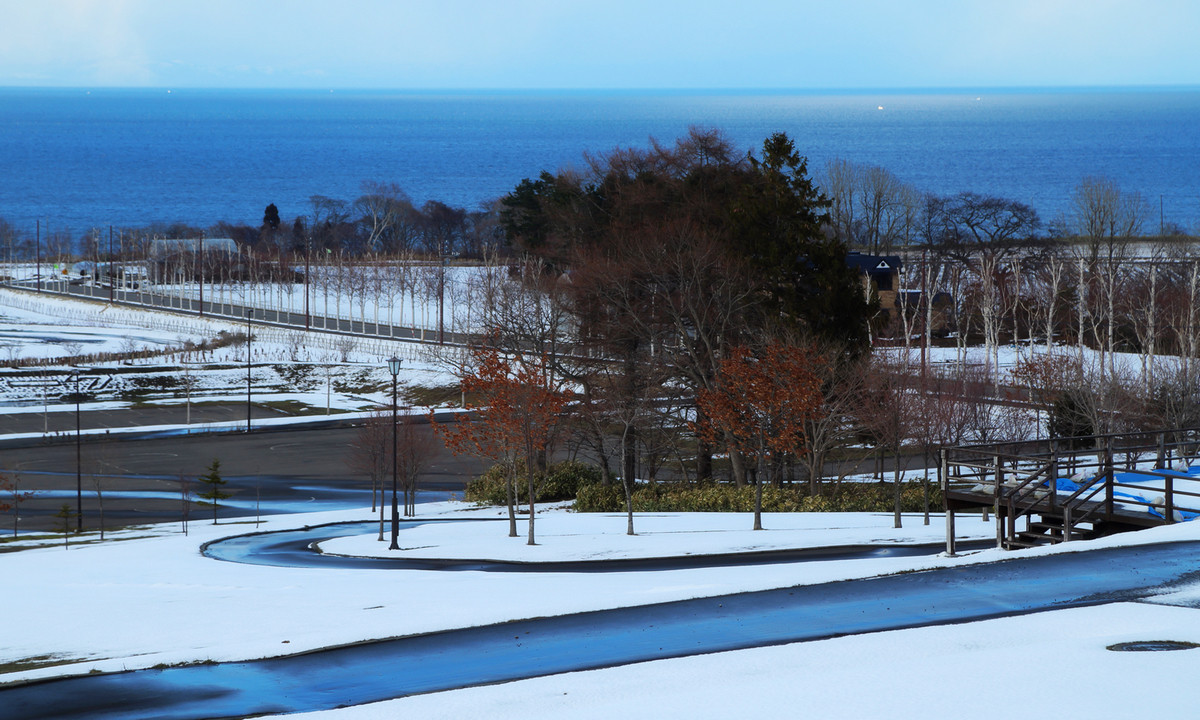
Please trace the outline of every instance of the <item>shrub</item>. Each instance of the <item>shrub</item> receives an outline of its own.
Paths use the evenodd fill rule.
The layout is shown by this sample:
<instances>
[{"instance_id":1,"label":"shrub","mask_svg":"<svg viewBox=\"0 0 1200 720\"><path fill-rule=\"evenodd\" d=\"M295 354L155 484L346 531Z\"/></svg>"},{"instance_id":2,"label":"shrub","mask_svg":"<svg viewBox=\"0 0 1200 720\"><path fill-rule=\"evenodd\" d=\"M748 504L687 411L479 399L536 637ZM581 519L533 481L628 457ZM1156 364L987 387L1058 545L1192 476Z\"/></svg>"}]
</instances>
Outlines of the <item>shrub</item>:
<instances>
[{"instance_id":1,"label":"shrub","mask_svg":"<svg viewBox=\"0 0 1200 720\"><path fill-rule=\"evenodd\" d=\"M535 483L539 488L536 500L540 502L553 502L575 498L581 488L597 485L602 477L598 468L575 461L565 461L550 467L545 477L539 477ZM485 505L507 505L506 466L502 463L494 465L478 477L468 482L464 496L467 501ZM515 489L518 503L527 503L527 485L525 478L523 461L517 461L515 472L517 480Z\"/></svg>"},{"instance_id":2,"label":"shrub","mask_svg":"<svg viewBox=\"0 0 1200 720\"><path fill-rule=\"evenodd\" d=\"M659 483L640 486L634 490L632 499L634 512L752 512L754 504L753 487L712 483L688 484ZM804 486L763 487L762 508L764 512L890 512L893 508L892 484L888 483L845 483L835 494L810 496ZM574 509L579 512L619 512L625 509L624 495L620 485L594 485L581 487L576 497ZM923 508L923 492L921 483L912 482L903 484L901 491L901 506L903 512L920 512ZM942 501L939 489L930 487L930 510L940 509Z\"/></svg>"}]
</instances>

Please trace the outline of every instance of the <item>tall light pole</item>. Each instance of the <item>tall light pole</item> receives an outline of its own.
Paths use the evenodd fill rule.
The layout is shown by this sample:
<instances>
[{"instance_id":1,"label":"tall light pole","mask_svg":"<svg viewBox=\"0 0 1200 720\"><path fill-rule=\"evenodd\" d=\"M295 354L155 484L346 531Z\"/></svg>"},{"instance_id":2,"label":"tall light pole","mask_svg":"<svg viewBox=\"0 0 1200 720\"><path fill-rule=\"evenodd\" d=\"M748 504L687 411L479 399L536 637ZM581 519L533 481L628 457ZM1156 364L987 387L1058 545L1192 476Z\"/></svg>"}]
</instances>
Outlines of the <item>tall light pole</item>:
<instances>
[{"instance_id":1,"label":"tall light pole","mask_svg":"<svg viewBox=\"0 0 1200 720\"><path fill-rule=\"evenodd\" d=\"M310 314L309 299L310 275L311 233L306 232L305 257L304 292L305 331L310 330Z\"/></svg>"},{"instance_id":2,"label":"tall light pole","mask_svg":"<svg viewBox=\"0 0 1200 720\"><path fill-rule=\"evenodd\" d=\"M443 243L439 243L440 263L440 268L438 286L439 301L438 312L438 344L444 344L444 303L446 266L447 262Z\"/></svg>"},{"instance_id":3,"label":"tall light pole","mask_svg":"<svg viewBox=\"0 0 1200 720\"><path fill-rule=\"evenodd\" d=\"M247 433L251 432L251 353L252 349L251 342L251 322L253 315L253 310L247 307L246 312L246 334L247 356L247 425L246 429Z\"/></svg>"},{"instance_id":4,"label":"tall light pole","mask_svg":"<svg viewBox=\"0 0 1200 720\"><path fill-rule=\"evenodd\" d=\"M78 372L74 372L73 377L75 388L74 396L75 404L76 434L77 498L77 533L81 533L83 528L82 519L82 492L81 469L81 440L80 417L80 399L79 384L80 378Z\"/></svg>"},{"instance_id":5,"label":"tall light pole","mask_svg":"<svg viewBox=\"0 0 1200 720\"><path fill-rule=\"evenodd\" d=\"M39 293L41 290L41 273L40 250L40 219L38 219L37 224L35 246L35 274L36 288Z\"/></svg>"},{"instance_id":6,"label":"tall light pole","mask_svg":"<svg viewBox=\"0 0 1200 720\"><path fill-rule=\"evenodd\" d=\"M390 550L399 550L398 539L399 514L398 507L398 429L397 379L401 364L401 360L393 355L388 361L388 369L392 376L393 443L392 450L393 459L392 476L391 525L391 539Z\"/></svg>"}]
</instances>

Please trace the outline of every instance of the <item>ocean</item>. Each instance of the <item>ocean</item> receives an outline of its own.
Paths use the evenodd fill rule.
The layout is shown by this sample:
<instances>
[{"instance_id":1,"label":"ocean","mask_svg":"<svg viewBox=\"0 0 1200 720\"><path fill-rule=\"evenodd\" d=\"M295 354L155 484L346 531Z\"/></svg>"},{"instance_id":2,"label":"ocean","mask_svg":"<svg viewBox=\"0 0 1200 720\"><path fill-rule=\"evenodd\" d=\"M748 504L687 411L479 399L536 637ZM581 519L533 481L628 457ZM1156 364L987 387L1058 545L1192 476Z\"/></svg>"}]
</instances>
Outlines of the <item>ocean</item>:
<instances>
[{"instance_id":1,"label":"ocean","mask_svg":"<svg viewBox=\"0 0 1200 720\"><path fill-rule=\"evenodd\" d=\"M265 205L275 202L285 220L310 212L314 194L353 202L365 181L396 183L418 204L433 199L472 210L510 191L522 178L581 164L584 154L648 144L650 137L669 144L693 126L721 128L739 148L755 149L773 132L791 135L819 183L826 162L839 158L884 167L921 191L942 194L970 191L1014 199L1032 205L1046 222L1070 211L1071 191L1086 176L1109 176L1126 192L1140 192L1153 211L1147 230L1157 230L1160 218L1195 233L1200 214L1200 89L866 93L740 92L450 92L61 89L0 88L0 218L31 234L36 223L78 234L88 229L182 222L205 228L219 221L259 225Z\"/></svg>"}]
</instances>

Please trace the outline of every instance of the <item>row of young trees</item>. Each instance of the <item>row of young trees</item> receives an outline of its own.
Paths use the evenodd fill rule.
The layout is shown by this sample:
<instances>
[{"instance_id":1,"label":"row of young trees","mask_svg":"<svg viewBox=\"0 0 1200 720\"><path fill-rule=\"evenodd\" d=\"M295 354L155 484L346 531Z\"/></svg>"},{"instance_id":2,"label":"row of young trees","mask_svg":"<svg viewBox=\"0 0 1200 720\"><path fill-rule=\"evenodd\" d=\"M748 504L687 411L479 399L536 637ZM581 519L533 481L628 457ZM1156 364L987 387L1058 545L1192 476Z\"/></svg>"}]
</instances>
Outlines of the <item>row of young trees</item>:
<instances>
[{"instance_id":1,"label":"row of young trees","mask_svg":"<svg viewBox=\"0 0 1200 720\"><path fill-rule=\"evenodd\" d=\"M954 338L960 364L966 361L969 347L984 346L984 363L994 383L1002 382L1001 347L1026 358L1035 354L1072 354L1078 367L1094 366L1103 375L1117 375L1132 360L1145 384L1151 381L1159 365L1166 363L1178 368L1186 379L1199 374L1200 334L1196 321L1200 305L1200 267L1190 243L1161 243L1124 241L1105 244L1103 253L1094 256L1085 244L1042 245L1023 254L1004 257L982 253L951 258L930 253L910 257L901 272L901 287L915 289L902 295L879 334L902 346L927 350L939 335Z\"/></svg>"}]
</instances>

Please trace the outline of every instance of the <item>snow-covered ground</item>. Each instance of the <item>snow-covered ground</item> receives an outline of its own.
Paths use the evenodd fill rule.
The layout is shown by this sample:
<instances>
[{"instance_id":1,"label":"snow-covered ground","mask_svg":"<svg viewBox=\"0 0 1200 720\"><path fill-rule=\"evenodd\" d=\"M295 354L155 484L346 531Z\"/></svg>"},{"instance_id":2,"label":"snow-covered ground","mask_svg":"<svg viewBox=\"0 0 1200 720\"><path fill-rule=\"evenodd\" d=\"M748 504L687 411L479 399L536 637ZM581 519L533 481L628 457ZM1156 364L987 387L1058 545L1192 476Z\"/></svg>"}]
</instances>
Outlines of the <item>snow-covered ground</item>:
<instances>
[{"instance_id":1,"label":"snow-covered ground","mask_svg":"<svg viewBox=\"0 0 1200 720\"><path fill-rule=\"evenodd\" d=\"M400 376L401 393L414 386L436 387L456 384L456 378L423 347L407 343L362 339L255 324L252 328L252 385L256 403L290 402L319 411L364 411L390 402L390 377L385 360L395 354L403 360ZM225 334L245 334L245 323L83 302L51 295L39 296L0 288L0 361L52 359L88 354L117 353L196 346ZM74 391L72 372L82 375L82 389L94 395L96 404L84 404L83 411L129 405L130 401L120 399L124 391L139 390L138 403L183 406L190 401L245 401L246 346L235 344L216 349L123 363L116 361L79 366L61 364L19 369L0 368L0 413L35 412L74 412L74 405L63 401L62 394ZM192 383L190 399L185 392L182 379ZM168 378L155 393L158 378Z\"/></svg>"},{"instance_id":2,"label":"snow-covered ground","mask_svg":"<svg viewBox=\"0 0 1200 720\"><path fill-rule=\"evenodd\" d=\"M46 655L71 663L0 676L6 682L96 670L109 671L194 661L255 658L351 642L519 619L1006 559L1014 555L994 549L963 555L636 572L506 573L261 567L212 560L199 555L202 542L238 533L370 518L367 510L272 517L261 523L194 524L186 537L175 524L125 532L145 537L70 547L55 546L0 555L0 570L20 591L0 594L0 616L30 620L6 624L0 664ZM537 718L626 716L724 717L750 706L769 718L794 713L799 706L815 717L1000 717L1007 711L975 693L957 697L946 684L975 677L990 687L1081 685L1105 718L1159 712L1159 717L1182 717L1189 704L1189 677L1200 665L1200 650L1168 653L1116 653L1104 649L1115 642L1146 640L1200 641L1200 610L1122 603L958 625L898 631L649 663L422 696L306 716L336 719L442 717ZM938 518L928 527L912 516L897 531L886 514L768 514L765 531L752 532L748 515L678 514L638 516L638 536L626 537L624 517L549 510L538 517L540 545L528 547L524 538L508 538L499 510L450 502L418 506L420 518L496 518L496 522L426 524L402 531L400 555L551 560L676 555L867 543L936 542L945 531ZM1085 551L1095 547L1200 538L1200 525L1185 523L1103 540L1025 551L1025 555ZM325 543L324 550L350 554L394 555L372 534ZM991 537L994 525L960 516L958 530L969 537ZM1196 602L1200 586L1183 586L1163 601ZM1120 677L1120 682L1094 682L1100 677Z\"/></svg>"},{"instance_id":3,"label":"snow-covered ground","mask_svg":"<svg viewBox=\"0 0 1200 720\"><path fill-rule=\"evenodd\" d=\"M373 518L364 510L270 517L262 522L193 523L186 537L175 524L124 530L102 543L53 545L0 554L0 617L5 617L0 663L22 669L0 674L1 682L196 661L256 658L366 640L526 618L1013 558L994 549L955 557L891 558L642 572L572 573L505 573L262 567L215 561L200 555L202 542L235 534ZM1015 712L995 698L1006 693L1033 700L1043 712L1058 697L1085 698L1089 717L1191 717L1200 650L1154 653L1117 653L1105 649L1115 642L1149 640L1200 641L1200 610L1164 604L1119 603L971 623L888 632L656 662L421 696L298 717L344 720L408 717L542 718L791 716L800 714L825 718L1001 718ZM426 524L402 532L402 552L414 556L548 560L662 556L869 543L938 542L944 531L939 517L928 527L912 515L895 531L890 514L766 515L766 531L752 533L748 515L641 515L636 518L637 536L627 537L622 515L585 515L553 510L538 516L538 546L507 537L500 511L448 503L418 505L423 518L493 518L496 522ZM49 301L45 308L5 306L0 313L12 319L9 335L34 324L55 325L74 342L101 335L118 350L132 337L144 345L211 336L221 328L238 331L236 324L192 318L116 318L131 311L113 309L109 327L68 301ZM1024 555L1086 551L1115 545L1200 538L1200 523L1185 523L1106 539L1020 552ZM389 553L373 534L324 543L323 551L359 555ZM381 355L359 348L347 363L372 367L373 381L387 381ZM1161 603L1200 604L1200 584L1192 582L1156 599ZM959 515L957 529L964 537L994 537L994 525ZM287 359L290 335L263 339L261 351ZM37 658L63 664L26 669ZM236 363L239 350L234 347L224 359Z\"/></svg>"}]
</instances>

